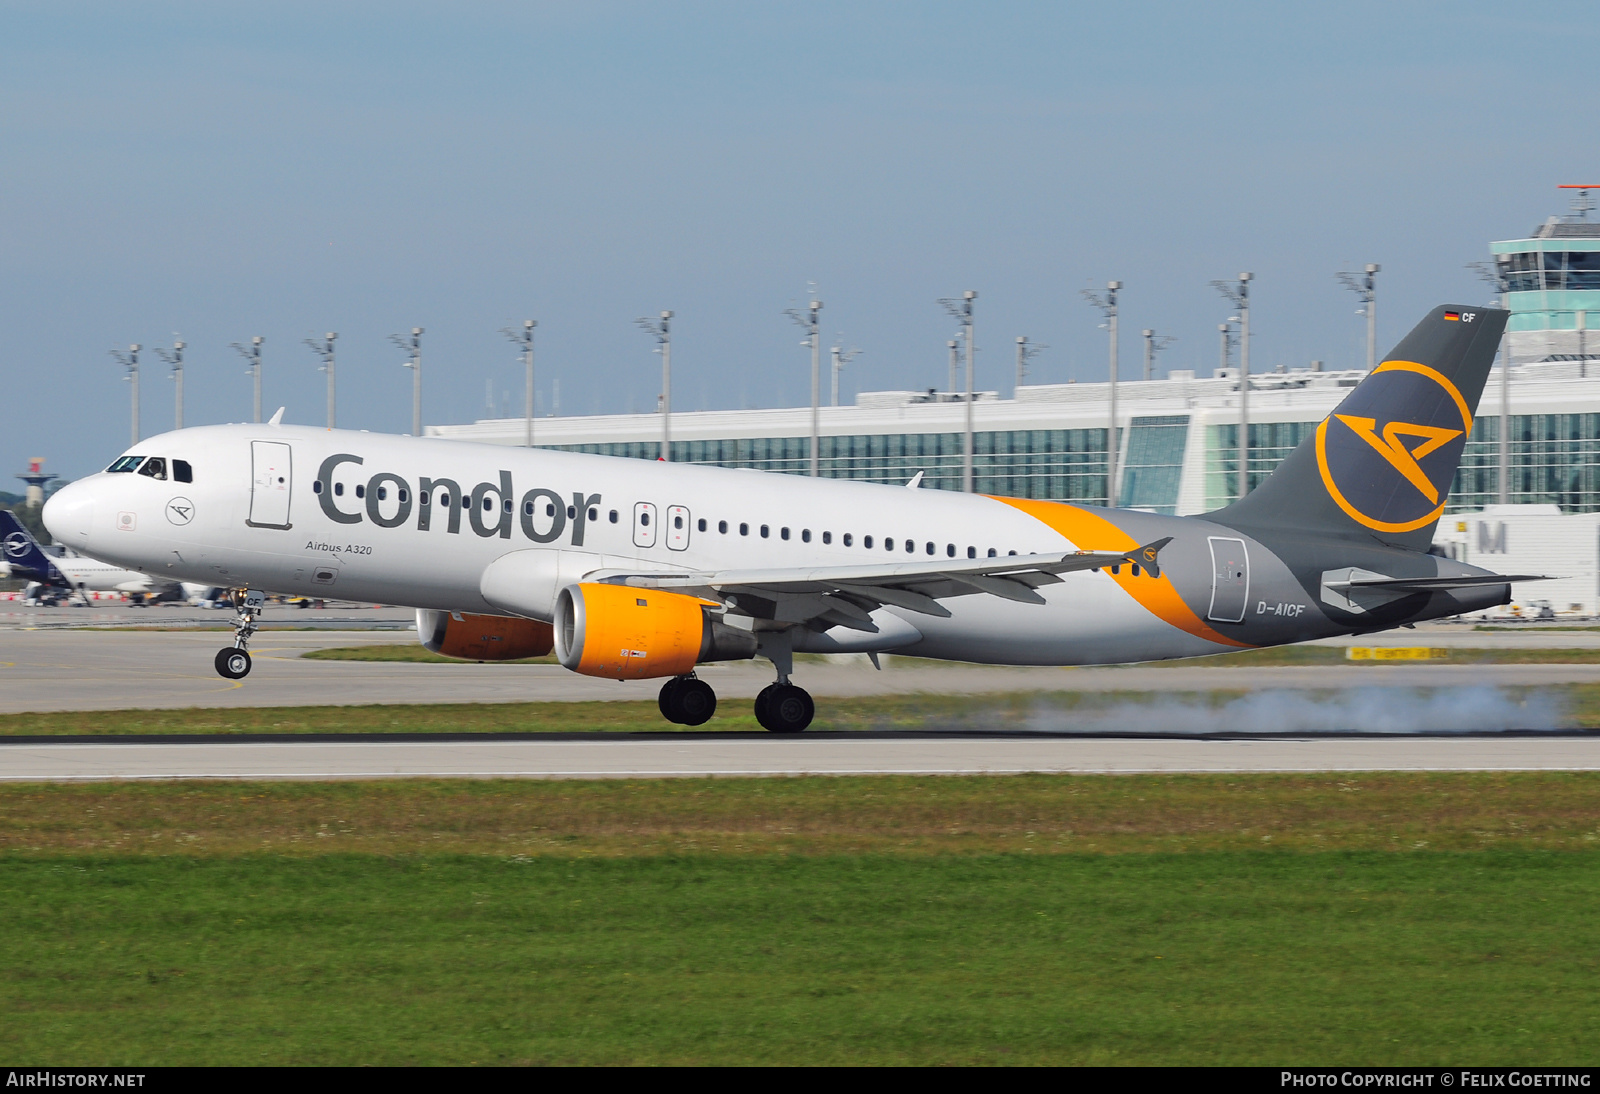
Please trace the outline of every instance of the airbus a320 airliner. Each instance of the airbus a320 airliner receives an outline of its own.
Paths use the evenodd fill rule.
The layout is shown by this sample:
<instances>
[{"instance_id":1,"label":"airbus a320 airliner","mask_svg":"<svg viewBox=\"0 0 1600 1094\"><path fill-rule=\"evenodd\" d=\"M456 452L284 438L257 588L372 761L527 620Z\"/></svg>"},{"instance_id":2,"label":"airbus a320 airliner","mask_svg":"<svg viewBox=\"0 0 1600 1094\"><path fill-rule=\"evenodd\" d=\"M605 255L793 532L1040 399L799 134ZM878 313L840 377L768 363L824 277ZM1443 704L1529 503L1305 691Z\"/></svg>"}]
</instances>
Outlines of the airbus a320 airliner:
<instances>
[{"instance_id":1,"label":"airbus a320 airliner","mask_svg":"<svg viewBox=\"0 0 1600 1094\"><path fill-rule=\"evenodd\" d=\"M79 551L166 580L199 582L239 590L235 642L215 656L223 677L245 677L264 590L415 606L421 642L442 654L485 661L555 653L568 670L613 679L664 678L659 707L670 722L697 726L713 716L717 698L694 668L711 661L766 657L777 675L754 703L758 722L776 733L804 730L815 713L811 697L791 680L794 652L857 652L1005 664L1085 665L1173 659L1380 630L1507 603L1513 579L1428 553L1508 314L1501 310L1450 306L1435 308L1258 488L1227 508L1194 517L609 457L310 428L271 423L193 428L153 437L51 497L42 516L55 537ZM181 463L193 472L181 481L166 472Z\"/></svg>"}]
</instances>

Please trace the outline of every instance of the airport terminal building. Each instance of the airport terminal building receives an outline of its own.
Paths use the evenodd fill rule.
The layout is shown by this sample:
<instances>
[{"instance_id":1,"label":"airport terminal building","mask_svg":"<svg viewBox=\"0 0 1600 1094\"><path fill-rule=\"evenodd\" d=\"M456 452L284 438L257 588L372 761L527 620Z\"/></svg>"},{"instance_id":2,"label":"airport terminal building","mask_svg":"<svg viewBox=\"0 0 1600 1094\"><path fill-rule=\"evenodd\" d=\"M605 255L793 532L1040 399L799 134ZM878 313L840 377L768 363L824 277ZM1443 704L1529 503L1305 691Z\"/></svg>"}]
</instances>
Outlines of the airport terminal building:
<instances>
[{"instance_id":1,"label":"airport terminal building","mask_svg":"<svg viewBox=\"0 0 1600 1094\"><path fill-rule=\"evenodd\" d=\"M1491 244L1510 318L1505 357L1489 378L1447 509L1456 520L1441 522L1441 540L1456 557L1516 553L1518 511L1495 509L1496 524L1481 537L1475 533L1484 507L1507 503L1548 526L1552 515L1600 514L1600 349L1588 339L1588 315L1600 311L1600 223L1552 218L1528 238ZM1109 481L1109 383L1022 386L1008 400L984 391L973 402L976 489L984 493L1140 508L1188 516L1224 506L1240 495L1240 378L1236 369L1219 367L1209 378L1176 370L1164 378L1117 385L1116 482ZM962 395L932 390L863 392L852 406L820 408L818 460L820 475L896 484L922 472L926 488L961 489L966 405ZM673 413L671 460L797 474L809 473L811 409L805 408ZM1269 475L1363 377L1365 372L1304 368L1251 375L1248 396L1248 476L1252 487ZM661 419L656 413L536 419L538 447L649 459L660 456ZM1526 588L1528 594L1600 614L1599 516L1572 523L1562 538L1582 541L1582 578ZM525 442L524 418L429 427L428 435L508 445ZM1509 424L1505 495L1501 494L1501 432ZM1527 559L1509 558L1482 562L1508 573L1506 564Z\"/></svg>"}]
</instances>

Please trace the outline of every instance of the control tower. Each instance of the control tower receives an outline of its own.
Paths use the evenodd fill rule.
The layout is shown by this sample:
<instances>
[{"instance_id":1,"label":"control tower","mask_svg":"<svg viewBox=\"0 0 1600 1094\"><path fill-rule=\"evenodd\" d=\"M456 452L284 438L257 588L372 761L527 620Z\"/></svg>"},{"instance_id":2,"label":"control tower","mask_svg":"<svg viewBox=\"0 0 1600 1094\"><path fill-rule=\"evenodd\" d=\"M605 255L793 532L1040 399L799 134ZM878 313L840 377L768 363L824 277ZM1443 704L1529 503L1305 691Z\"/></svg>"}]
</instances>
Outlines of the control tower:
<instances>
[{"instance_id":1,"label":"control tower","mask_svg":"<svg viewBox=\"0 0 1600 1094\"><path fill-rule=\"evenodd\" d=\"M42 472L43 457L29 459L29 470L25 473L20 473L16 476L26 483L25 498L24 505L34 507L43 506L45 484L59 476Z\"/></svg>"},{"instance_id":2,"label":"control tower","mask_svg":"<svg viewBox=\"0 0 1600 1094\"><path fill-rule=\"evenodd\" d=\"M1600 312L1600 222L1588 219L1595 205L1589 192L1600 189L1600 184L1568 184L1559 188L1574 191L1569 214L1564 217L1552 216L1524 239L1493 242L1490 247L1511 316L1506 330L1506 350L1513 365L1552 361L1595 361L1600 352Z\"/></svg>"}]
</instances>

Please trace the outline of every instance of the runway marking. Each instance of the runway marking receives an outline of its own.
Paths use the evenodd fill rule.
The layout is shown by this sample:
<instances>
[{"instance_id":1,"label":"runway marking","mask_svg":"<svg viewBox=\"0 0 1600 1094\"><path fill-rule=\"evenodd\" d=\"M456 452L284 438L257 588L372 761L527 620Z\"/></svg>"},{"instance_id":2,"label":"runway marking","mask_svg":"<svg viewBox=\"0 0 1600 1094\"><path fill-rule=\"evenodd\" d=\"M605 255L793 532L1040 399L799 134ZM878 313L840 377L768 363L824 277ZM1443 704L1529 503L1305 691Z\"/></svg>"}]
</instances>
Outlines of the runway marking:
<instances>
[{"instance_id":1,"label":"runway marking","mask_svg":"<svg viewBox=\"0 0 1600 1094\"><path fill-rule=\"evenodd\" d=\"M192 781L311 780L322 781L413 778L552 779L709 778L727 777L756 778L831 777L904 775L909 776L984 776L1038 774L1083 775L1186 774L1306 774L1310 773L1377 774L1396 772L1444 773L1481 771L1504 772L1588 772L1594 767L1529 766L1461 767L1409 766L1399 767L1282 767L1218 768L1117 766L1044 768L1027 766L1019 767L946 768L901 767L728 769L681 770L677 769L484 771L372 771L145 774L61 774L21 776L0 775L0 783L83 781Z\"/></svg>"}]
</instances>

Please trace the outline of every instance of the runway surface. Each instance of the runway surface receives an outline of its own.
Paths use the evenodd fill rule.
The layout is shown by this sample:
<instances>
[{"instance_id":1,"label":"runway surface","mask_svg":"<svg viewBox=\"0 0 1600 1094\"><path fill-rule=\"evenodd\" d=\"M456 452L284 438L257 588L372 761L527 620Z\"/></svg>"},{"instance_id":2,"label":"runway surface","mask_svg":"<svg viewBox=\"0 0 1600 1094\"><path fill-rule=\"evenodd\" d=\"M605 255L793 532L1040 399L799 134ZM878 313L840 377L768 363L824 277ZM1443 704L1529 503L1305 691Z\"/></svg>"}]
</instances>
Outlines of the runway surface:
<instances>
[{"instance_id":1,"label":"runway surface","mask_svg":"<svg viewBox=\"0 0 1600 1094\"><path fill-rule=\"evenodd\" d=\"M211 657L228 639L224 633L191 631L18 630L0 635L0 709L11 712L174 708L545 701L654 700L659 682L618 682L578 676L555 665L432 664L302 660L300 654L315 648L409 641L404 634L372 632L277 631L258 635L253 647L257 665L247 679L231 683L216 676ZM1176 665L1069 669L989 667L886 657L884 672L876 672L862 655L825 660L806 660L797 665L795 679L819 698L903 694L978 694L1009 691L1184 691L1342 688L1381 685L1405 687L1528 686L1600 682L1600 665L1495 665L1384 663L1238 669ZM698 671L725 700L750 699L773 678L769 664L763 661L703 666ZM1455 633L1456 640L1547 648L1562 635ZM1414 645L1444 645L1446 636L1429 633L1409 640Z\"/></svg>"},{"instance_id":2,"label":"runway surface","mask_svg":"<svg viewBox=\"0 0 1600 1094\"><path fill-rule=\"evenodd\" d=\"M905 774L1224 772L1600 770L1600 737L1439 737L1229 740L1068 738L1035 736L829 734L797 737L684 734L679 738L629 737L497 740L309 741L171 743L89 742L0 744L0 782L180 779L363 779L409 777L531 778L535 779L656 777Z\"/></svg>"}]
</instances>

